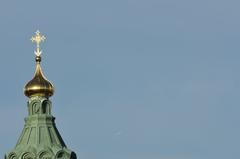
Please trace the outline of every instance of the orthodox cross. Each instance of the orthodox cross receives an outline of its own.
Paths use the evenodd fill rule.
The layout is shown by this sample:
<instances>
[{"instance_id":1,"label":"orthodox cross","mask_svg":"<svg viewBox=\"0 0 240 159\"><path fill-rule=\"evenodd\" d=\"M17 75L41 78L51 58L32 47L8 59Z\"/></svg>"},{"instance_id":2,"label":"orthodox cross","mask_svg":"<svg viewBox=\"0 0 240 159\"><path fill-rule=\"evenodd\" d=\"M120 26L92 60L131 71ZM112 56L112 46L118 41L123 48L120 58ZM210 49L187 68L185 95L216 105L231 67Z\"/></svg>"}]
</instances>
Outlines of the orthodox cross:
<instances>
[{"instance_id":1,"label":"orthodox cross","mask_svg":"<svg viewBox=\"0 0 240 159\"><path fill-rule=\"evenodd\" d=\"M41 54L42 53L40 49L40 43L44 41L46 38L44 35L41 35L40 31L37 30L35 34L36 35L32 37L31 40L31 41L36 43L37 47L36 51L35 52L35 53L38 58Z\"/></svg>"}]
</instances>

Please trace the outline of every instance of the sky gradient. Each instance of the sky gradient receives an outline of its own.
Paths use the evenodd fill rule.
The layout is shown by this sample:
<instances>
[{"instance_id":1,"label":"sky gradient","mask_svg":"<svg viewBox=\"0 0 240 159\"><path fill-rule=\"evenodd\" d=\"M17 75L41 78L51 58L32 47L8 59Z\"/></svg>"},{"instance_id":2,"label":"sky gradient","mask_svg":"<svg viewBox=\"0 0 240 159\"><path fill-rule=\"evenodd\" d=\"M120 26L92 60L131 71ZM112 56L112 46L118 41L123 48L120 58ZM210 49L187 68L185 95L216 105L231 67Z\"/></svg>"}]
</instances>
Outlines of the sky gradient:
<instances>
[{"instance_id":1,"label":"sky gradient","mask_svg":"<svg viewBox=\"0 0 240 159\"><path fill-rule=\"evenodd\" d=\"M240 12L239 8L240 2L235 0L180 0L73 0L69 1L57 0L43 0L39 1L25 0L9 0L0 2L0 69L1 75L0 90L0 156L4 156L5 152L10 151L15 145L24 125L24 118L27 114L27 99L23 93L23 87L32 77L35 69L34 58L34 46L29 39L38 28L47 39L42 46L42 67L45 74L54 85L56 89L56 93L51 99L53 103L53 114L56 118L57 127L68 147L76 152L79 159L233 159L240 158L239 150L240 146L240 70Z\"/></svg>"}]
</instances>

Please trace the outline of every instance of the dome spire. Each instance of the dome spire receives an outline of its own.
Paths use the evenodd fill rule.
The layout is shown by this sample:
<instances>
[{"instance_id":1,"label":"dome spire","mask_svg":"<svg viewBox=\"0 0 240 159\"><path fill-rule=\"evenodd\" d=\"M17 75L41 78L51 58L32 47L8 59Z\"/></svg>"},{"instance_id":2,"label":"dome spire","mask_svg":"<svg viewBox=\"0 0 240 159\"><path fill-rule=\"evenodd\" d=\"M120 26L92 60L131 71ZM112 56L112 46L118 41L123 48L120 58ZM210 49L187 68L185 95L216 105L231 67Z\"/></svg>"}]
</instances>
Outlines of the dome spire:
<instances>
[{"instance_id":1,"label":"dome spire","mask_svg":"<svg viewBox=\"0 0 240 159\"><path fill-rule=\"evenodd\" d=\"M44 76L42 72L41 66L40 66L42 50L41 52L40 47L40 43L44 41L45 41L46 38L38 31L36 31L35 36L34 35L31 39L32 42L35 42L37 47L35 51L34 50L36 57L35 56L36 64L36 68L34 76L32 80L27 83L24 89L24 93L27 97L38 96L42 96L47 98L53 95L54 91L54 87L53 86Z\"/></svg>"}]
</instances>

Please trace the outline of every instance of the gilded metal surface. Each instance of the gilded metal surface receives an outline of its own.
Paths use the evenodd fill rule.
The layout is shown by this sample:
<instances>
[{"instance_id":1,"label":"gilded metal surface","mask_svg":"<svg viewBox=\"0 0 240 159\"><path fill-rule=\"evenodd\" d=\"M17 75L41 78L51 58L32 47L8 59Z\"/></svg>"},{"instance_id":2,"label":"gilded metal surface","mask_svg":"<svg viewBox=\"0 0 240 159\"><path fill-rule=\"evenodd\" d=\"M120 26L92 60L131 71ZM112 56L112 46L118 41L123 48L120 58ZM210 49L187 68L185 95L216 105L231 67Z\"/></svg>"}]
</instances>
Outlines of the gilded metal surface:
<instances>
[{"instance_id":1,"label":"gilded metal surface","mask_svg":"<svg viewBox=\"0 0 240 159\"><path fill-rule=\"evenodd\" d=\"M25 87L24 91L25 95L29 97L32 96L38 96L49 97L53 95L54 93L54 88L52 84L45 78L41 70L40 62L37 62L36 65L36 69L35 74L32 80L28 82L26 86Z\"/></svg>"},{"instance_id":2,"label":"gilded metal surface","mask_svg":"<svg viewBox=\"0 0 240 159\"><path fill-rule=\"evenodd\" d=\"M39 31L37 31L35 36L31 38L32 42L34 42L37 44L37 48L35 52L36 56L35 61L36 59L36 68L34 76L32 80L27 83L24 89L24 93L27 97L36 96L50 97L51 96L54 94L54 88L52 84L45 78L42 72L40 64L41 60L41 56L40 43L46 39L45 36L41 35Z\"/></svg>"}]
</instances>

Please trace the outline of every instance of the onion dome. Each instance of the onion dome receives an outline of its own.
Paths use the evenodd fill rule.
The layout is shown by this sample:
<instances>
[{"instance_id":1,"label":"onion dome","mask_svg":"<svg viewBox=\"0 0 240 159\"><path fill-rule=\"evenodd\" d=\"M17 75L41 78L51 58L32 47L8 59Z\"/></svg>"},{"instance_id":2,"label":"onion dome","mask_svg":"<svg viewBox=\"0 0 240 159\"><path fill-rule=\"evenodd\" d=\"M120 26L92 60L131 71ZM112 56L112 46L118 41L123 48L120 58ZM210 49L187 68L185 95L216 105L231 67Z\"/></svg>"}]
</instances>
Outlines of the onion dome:
<instances>
[{"instance_id":1,"label":"onion dome","mask_svg":"<svg viewBox=\"0 0 240 159\"><path fill-rule=\"evenodd\" d=\"M37 48L35 52L36 56L36 68L34 76L32 80L27 83L24 89L24 93L27 97L38 96L46 97L47 98L53 95L54 93L54 88L50 81L47 80L43 73L40 65L41 59L41 53L39 45L40 43L41 42L45 40L45 37L41 35L39 31L37 31L35 36L31 38L32 42L36 42L37 46Z\"/></svg>"}]
</instances>

